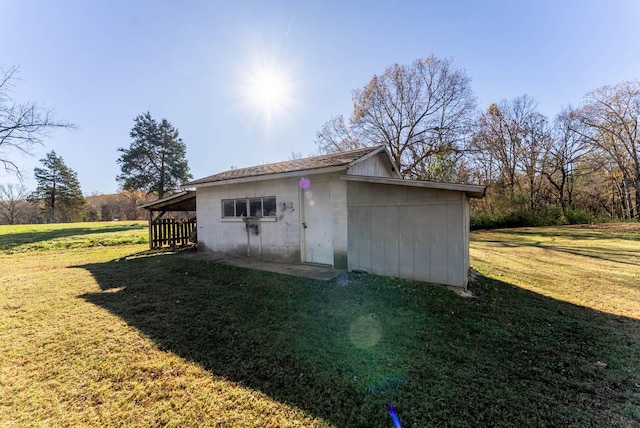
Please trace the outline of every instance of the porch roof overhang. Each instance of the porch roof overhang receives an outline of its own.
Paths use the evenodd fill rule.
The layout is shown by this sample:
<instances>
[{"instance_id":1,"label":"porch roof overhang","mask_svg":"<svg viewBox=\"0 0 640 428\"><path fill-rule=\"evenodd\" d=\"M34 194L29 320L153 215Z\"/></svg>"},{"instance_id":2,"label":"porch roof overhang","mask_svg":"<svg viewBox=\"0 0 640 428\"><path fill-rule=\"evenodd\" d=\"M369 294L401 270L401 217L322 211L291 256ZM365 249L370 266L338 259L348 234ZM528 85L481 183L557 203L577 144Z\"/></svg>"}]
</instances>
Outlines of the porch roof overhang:
<instances>
[{"instance_id":1,"label":"porch roof overhang","mask_svg":"<svg viewBox=\"0 0 640 428\"><path fill-rule=\"evenodd\" d=\"M483 198L486 193L486 186L455 183L447 183L411 180L369 176L347 175L340 175L341 179L348 181L353 181L402 186L417 187L423 188L444 190L457 191L466 193L468 197L475 198Z\"/></svg>"},{"instance_id":2,"label":"porch roof overhang","mask_svg":"<svg viewBox=\"0 0 640 428\"><path fill-rule=\"evenodd\" d=\"M196 191L185 191L151 202L139 205L139 208L145 209L151 211L196 211Z\"/></svg>"}]
</instances>

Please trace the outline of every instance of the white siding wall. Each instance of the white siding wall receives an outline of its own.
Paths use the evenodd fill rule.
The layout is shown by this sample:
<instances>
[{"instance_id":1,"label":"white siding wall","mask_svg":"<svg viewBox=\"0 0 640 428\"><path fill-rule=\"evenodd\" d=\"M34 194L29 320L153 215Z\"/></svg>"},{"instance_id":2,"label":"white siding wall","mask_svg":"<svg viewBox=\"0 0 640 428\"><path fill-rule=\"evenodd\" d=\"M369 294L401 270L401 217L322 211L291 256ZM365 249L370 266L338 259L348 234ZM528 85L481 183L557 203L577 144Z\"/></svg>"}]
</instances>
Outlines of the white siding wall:
<instances>
[{"instance_id":1,"label":"white siding wall","mask_svg":"<svg viewBox=\"0 0 640 428\"><path fill-rule=\"evenodd\" d=\"M381 177L398 178L389 169L386 163L381 160L380 155L375 155L357 163L347 170L347 174L351 175L372 176Z\"/></svg>"},{"instance_id":2,"label":"white siding wall","mask_svg":"<svg viewBox=\"0 0 640 428\"><path fill-rule=\"evenodd\" d=\"M334 265L341 269L347 269L348 236L347 233L347 182L334 175L331 180L332 202L333 232Z\"/></svg>"},{"instance_id":3,"label":"white siding wall","mask_svg":"<svg viewBox=\"0 0 640 428\"><path fill-rule=\"evenodd\" d=\"M419 188L359 182L348 182L348 270L361 270L376 274L456 286L466 287L468 272L468 200L463 192Z\"/></svg>"},{"instance_id":4,"label":"white siding wall","mask_svg":"<svg viewBox=\"0 0 640 428\"><path fill-rule=\"evenodd\" d=\"M196 193L198 210L198 247L205 251L213 251L240 256L246 256L248 240L254 257L300 263L300 230L298 178L285 179L198 188ZM240 220L232 220L222 219L222 209L221 200L226 199L260 197L276 196L277 208L276 222L266 218L260 222L258 235L250 233L248 239L244 222ZM290 203L293 209L286 209L283 203Z\"/></svg>"},{"instance_id":5,"label":"white siding wall","mask_svg":"<svg viewBox=\"0 0 640 428\"><path fill-rule=\"evenodd\" d=\"M301 215L302 211L299 183L300 177L283 179L269 180L246 183L206 187L199 187L196 192L198 212L198 250L219 252L239 256L246 256L248 239L252 257L295 263L300 263L302 259ZM327 215L333 219L333 241L334 265L339 268L347 269L347 183L339 178L338 174L310 175L311 184L315 180L331 180L331 206L327 206ZM277 204L277 221L264 220L260 222L260 233L247 235L244 221L222 219L221 199L264 197L275 196ZM284 209L283 203L291 203L293 209Z\"/></svg>"}]
</instances>

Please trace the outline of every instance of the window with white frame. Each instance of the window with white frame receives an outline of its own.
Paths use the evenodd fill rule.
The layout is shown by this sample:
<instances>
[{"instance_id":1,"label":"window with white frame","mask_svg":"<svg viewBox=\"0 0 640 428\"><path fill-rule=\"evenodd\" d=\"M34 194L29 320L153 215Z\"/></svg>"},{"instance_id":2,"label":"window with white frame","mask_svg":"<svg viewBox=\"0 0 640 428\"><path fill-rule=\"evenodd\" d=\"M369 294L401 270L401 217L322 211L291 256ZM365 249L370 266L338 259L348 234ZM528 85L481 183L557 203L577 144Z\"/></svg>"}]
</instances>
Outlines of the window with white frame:
<instances>
[{"instance_id":1,"label":"window with white frame","mask_svg":"<svg viewBox=\"0 0 640 428\"><path fill-rule=\"evenodd\" d=\"M249 198L227 199L222 200L222 217L226 218L251 217L255 218L266 217L276 217L276 197L259 197L257 198Z\"/></svg>"}]
</instances>

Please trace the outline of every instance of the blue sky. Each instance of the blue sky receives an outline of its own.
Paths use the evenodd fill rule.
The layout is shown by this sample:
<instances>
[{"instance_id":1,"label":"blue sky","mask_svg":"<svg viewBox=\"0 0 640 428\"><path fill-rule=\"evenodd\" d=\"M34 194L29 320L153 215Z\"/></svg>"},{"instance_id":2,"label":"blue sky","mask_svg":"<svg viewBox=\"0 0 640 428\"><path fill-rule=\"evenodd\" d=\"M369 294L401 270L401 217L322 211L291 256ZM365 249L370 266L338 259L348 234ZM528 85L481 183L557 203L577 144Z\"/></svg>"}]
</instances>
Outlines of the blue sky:
<instances>
[{"instance_id":1,"label":"blue sky","mask_svg":"<svg viewBox=\"0 0 640 428\"><path fill-rule=\"evenodd\" d=\"M84 194L116 192L118 147L129 147L129 134L136 116L149 110L156 119L167 118L178 130L187 147L187 158L195 179L231 168L287 160L293 151L307 155L315 152L315 132L333 115L351 113L351 91L366 84L372 77L394 63L405 64L429 55L453 58L455 66L467 72L481 107L527 93L538 101L540 111L551 118L567 104L577 105L586 93L603 85L640 78L640 59L637 28L640 21L640 3L634 0L580 1L366 1L264 1L0 0L0 67L20 66L20 81L16 81L14 99L40 102L56 109L58 118L78 124L78 131L55 131L42 147L34 147L34 157L10 157L24 169L27 188L35 188L32 171L44 154L53 149L77 172ZM277 81L278 90L271 104L264 104L265 93L256 84L266 75ZM0 184L16 181L0 172Z\"/></svg>"}]
</instances>

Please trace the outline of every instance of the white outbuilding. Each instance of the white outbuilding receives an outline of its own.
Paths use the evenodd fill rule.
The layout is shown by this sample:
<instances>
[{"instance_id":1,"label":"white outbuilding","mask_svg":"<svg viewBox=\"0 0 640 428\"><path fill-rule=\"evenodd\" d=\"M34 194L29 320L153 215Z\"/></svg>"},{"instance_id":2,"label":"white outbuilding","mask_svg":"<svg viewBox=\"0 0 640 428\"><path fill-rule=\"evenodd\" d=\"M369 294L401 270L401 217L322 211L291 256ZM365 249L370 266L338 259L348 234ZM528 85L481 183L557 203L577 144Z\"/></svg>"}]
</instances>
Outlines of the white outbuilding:
<instances>
[{"instance_id":1,"label":"white outbuilding","mask_svg":"<svg viewBox=\"0 0 640 428\"><path fill-rule=\"evenodd\" d=\"M196 188L198 251L212 252L291 263L306 263L333 266L337 268L466 288L469 268L469 199L484 197L485 186L403 180L384 146L378 146L227 171L186 183L183 188Z\"/></svg>"}]
</instances>

